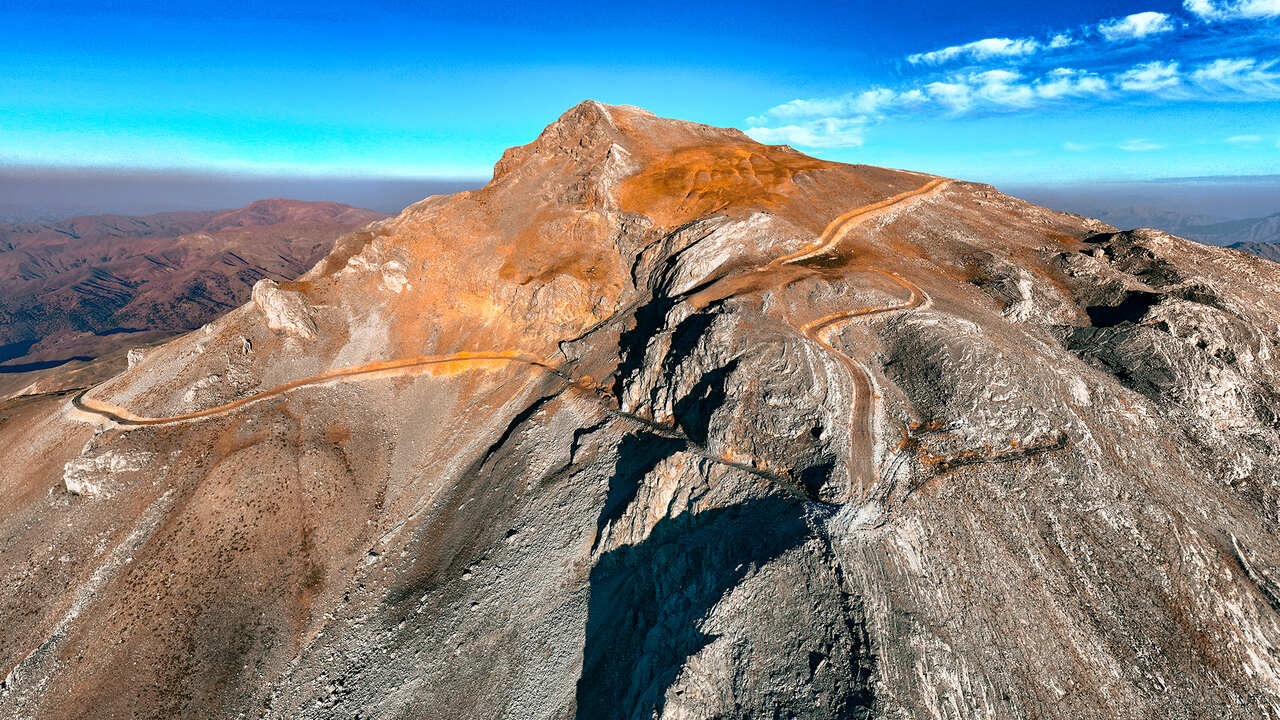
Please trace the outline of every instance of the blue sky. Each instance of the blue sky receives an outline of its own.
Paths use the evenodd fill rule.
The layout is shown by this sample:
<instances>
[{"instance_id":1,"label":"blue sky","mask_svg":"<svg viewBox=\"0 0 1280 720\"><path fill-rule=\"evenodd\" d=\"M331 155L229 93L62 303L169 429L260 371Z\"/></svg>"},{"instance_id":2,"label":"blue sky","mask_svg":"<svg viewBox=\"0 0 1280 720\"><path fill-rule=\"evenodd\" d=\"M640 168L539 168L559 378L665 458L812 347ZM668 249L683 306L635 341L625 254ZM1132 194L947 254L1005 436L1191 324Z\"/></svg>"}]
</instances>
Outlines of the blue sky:
<instances>
[{"instance_id":1,"label":"blue sky","mask_svg":"<svg viewBox=\"0 0 1280 720\"><path fill-rule=\"evenodd\" d=\"M1105 179L1276 173L1280 168L1280 0L1076 3L985 2L851 3L650 2L643 4L512 2L440 9L414 2L200 3L11 1L0 27L0 164L171 168L335 176L486 176L504 147L526 142L564 109L585 98L640 105L660 114L745 129L763 142L788 143L822 157L916 169L991 182L1058 182Z\"/></svg>"}]
</instances>

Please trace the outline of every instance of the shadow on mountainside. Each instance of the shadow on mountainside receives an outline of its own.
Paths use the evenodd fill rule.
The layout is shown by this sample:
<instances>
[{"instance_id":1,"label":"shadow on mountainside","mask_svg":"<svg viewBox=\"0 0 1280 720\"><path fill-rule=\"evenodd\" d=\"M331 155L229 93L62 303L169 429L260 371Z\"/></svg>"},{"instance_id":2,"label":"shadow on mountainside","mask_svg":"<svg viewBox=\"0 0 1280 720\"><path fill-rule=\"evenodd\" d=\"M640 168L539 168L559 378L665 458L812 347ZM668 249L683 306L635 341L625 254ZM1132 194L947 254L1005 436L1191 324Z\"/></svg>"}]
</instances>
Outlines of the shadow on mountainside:
<instances>
[{"instance_id":1,"label":"shadow on mountainside","mask_svg":"<svg viewBox=\"0 0 1280 720\"><path fill-rule=\"evenodd\" d=\"M597 522L597 544L607 526L621 518L625 510L635 498L645 476L657 467L659 463L685 449L687 445L686 441L645 432L638 432L624 436L618 447L618 458L614 472L609 481L606 499Z\"/></svg>"},{"instance_id":2,"label":"shadow on mountainside","mask_svg":"<svg viewBox=\"0 0 1280 720\"><path fill-rule=\"evenodd\" d=\"M700 623L728 590L738 584L749 572L801 544L809 533L801 503L786 498L770 496L727 507L687 513L660 521L642 543L617 548L603 555L591 572L589 611L586 629L583 670L577 686L577 720L600 720L608 718L647 718L661 714L665 693L686 661L715 638L701 631Z\"/></svg>"}]
</instances>

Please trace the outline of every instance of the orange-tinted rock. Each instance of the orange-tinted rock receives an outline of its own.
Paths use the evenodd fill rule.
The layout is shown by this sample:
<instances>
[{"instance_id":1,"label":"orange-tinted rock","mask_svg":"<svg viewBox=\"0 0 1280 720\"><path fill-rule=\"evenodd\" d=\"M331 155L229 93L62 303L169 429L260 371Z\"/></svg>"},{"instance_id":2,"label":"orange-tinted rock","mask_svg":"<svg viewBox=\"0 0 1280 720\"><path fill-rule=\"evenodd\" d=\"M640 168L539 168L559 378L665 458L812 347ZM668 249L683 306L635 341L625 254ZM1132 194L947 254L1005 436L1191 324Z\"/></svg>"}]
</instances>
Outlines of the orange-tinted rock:
<instances>
[{"instance_id":1,"label":"orange-tinted rock","mask_svg":"<svg viewBox=\"0 0 1280 720\"><path fill-rule=\"evenodd\" d=\"M1096 221L1041 209L983 186L902 171L832 163L752 142L740 133L588 102L573 108L528 145L506 151L485 189L425 200L345 238L307 274L142 357L122 374L84 393L23 398L0 407L0 565L8 594L0 604L3 713L37 717L1050 717L1266 717L1280 700L1277 546L1280 279L1274 264L1150 231L1119 233Z\"/></svg>"}]
</instances>

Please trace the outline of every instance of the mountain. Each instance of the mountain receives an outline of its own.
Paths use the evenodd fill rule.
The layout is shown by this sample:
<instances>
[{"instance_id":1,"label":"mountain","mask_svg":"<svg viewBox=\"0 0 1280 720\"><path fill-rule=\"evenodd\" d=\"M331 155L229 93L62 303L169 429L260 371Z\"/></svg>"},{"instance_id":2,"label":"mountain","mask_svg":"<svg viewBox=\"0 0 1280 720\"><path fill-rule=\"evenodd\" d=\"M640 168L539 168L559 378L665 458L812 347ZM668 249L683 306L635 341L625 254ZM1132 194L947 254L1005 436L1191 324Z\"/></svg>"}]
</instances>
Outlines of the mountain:
<instances>
[{"instance_id":1,"label":"mountain","mask_svg":"<svg viewBox=\"0 0 1280 720\"><path fill-rule=\"evenodd\" d=\"M119 376L85 391L14 398L0 407L0 566L6 591L0 604L1 714L12 717L887 718L1262 718L1280 716L1280 337L1280 267L1244 253L1044 209L981 185L900 170L826 162L724 130L588 101L568 111L530 144L506 151L485 188L426 200L344 238L297 281L257 280L250 302L149 352Z\"/></svg>"},{"instance_id":2,"label":"mountain","mask_svg":"<svg viewBox=\"0 0 1280 720\"><path fill-rule=\"evenodd\" d=\"M1188 237L1214 245L1237 246L1245 244L1267 244L1280 243L1280 212L1266 217L1232 221L1190 227L1186 230Z\"/></svg>"},{"instance_id":3,"label":"mountain","mask_svg":"<svg viewBox=\"0 0 1280 720\"><path fill-rule=\"evenodd\" d=\"M1145 206L1128 206L1119 208L1094 212L1095 216L1117 227L1143 227L1156 228L1210 245L1240 249L1273 261L1280 257L1280 212L1266 217L1231 220L1200 214L1187 214Z\"/></svg>"},{"instance_id":4,"label":"mountain","mask_svg":"<svg viewBox=\"0 0 1280 720\"><path fill-rule=\"evenodd\" d=\"M1261 218L1230 219L1192 211L1171 210L1154 205L1128 204L1118 201L1113 205L1107 205L1092 195L1080 196L1078 191L1054 191L1037 187L1026 189L1048 205L1066 210L1079 211L1121 228L1154 228L1209 245L1235 248L1273 261L1280 253L1280 238L1280 212ZM1260 188L1251 188L1256 193Z\"/></svg>"},{"instance_id":5,"label":"mountain","mask_svg":"<svg viewBox=\"0 0 1280 720\"><path fill-rule=\"evenodd\" d=\"M1192 229L1212 225L1229 222L1228 218L1200 213L1187 213L1149 205L1127 205L1118 207L1099 208L1088 212L1090 216L1098 218L1117 227L1130 228L1142 227L1157 228L1174 234L1185 235Z\"/></svg>"},{"instance_id":6,"label":"mountain","mask_svg":"<svg viewBox=\"0 0 1280 720\"><path fill-rule=\"evenodd\" d=\"M1253 254L1274 262L1280 262L1280 240L1268 242L1239 242L1231 244L1229 247Z\"/></svg>"},{"instance_id":7,"label":"mountain","mask_svg":"<svg viewBox=\"0 0 1280 720\"><path fill-rule=\"evenodd\" d=\"M88 360L133 344L152 342L197 327L246 301L253 283L265 277L281 280L294 279L330 250L337 236L385 216L340 204L271 199L230 211L164 213L142 217L103 215L79 217L54 223L0 226L0 274L8 279L0 286L0 372L11 373L58 365L69 360Z\"/></svg>"}]
</instances>

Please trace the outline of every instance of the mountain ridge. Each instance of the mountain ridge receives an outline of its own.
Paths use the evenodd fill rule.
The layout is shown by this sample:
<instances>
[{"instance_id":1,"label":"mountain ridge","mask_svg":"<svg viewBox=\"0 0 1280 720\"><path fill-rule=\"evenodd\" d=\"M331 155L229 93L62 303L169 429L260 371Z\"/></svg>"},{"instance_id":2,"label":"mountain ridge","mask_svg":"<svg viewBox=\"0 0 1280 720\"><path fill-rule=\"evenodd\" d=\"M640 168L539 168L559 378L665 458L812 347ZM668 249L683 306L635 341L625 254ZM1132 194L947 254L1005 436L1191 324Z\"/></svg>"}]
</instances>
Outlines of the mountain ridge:
<instances>
[{"instance_id":1,"label":"mountain ridge","mask_svg":"<svg viewBox=\"0 0 1280 720\"><path fill-rule=\"evenodd\" d=\"M0 296L4 368L57 364L67 358L89 359L114 351L130 341L144 343L198 327L201 323L247 299L249 284L264 276L290 280L308 269L338 235L383 216L337 203L309 203L275 198L230 211L187 211L135 217L115 215L80 216L55 223L0 226L0 269L12 278Z\"/></svg>"},{"instance_id":2,"label":"mountain ridge","mask_svg":"<svg viewBox=\"0 0 1280 720\"><path fill-rule=\"evenodd\" d=\"M1267 261L1148 230L1121 232L1099 221L1040 208L982 185L917 173L823 161L723 130L588 101L569 110L529 144L506 152L486 188L430 198L338 239L331 252L295 281L257 280L249 303L147 353L122 374L82 392L15 399L0 409L0 499L5 583L2 709L42 718L142 716L635 718L744 717L1280 717L1275 529L1280 521L1279 346L1280 273Z\"/></svg>"}]
</instances>

